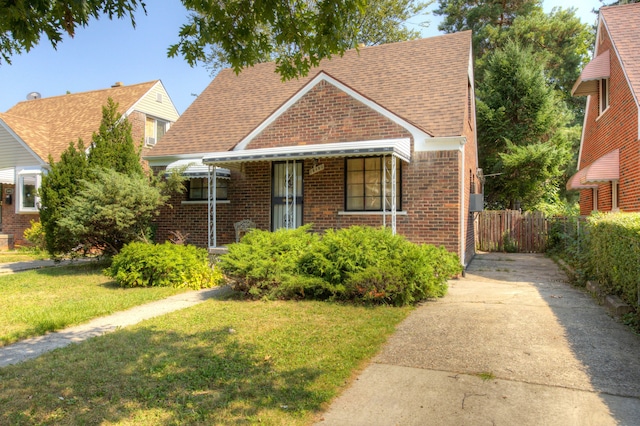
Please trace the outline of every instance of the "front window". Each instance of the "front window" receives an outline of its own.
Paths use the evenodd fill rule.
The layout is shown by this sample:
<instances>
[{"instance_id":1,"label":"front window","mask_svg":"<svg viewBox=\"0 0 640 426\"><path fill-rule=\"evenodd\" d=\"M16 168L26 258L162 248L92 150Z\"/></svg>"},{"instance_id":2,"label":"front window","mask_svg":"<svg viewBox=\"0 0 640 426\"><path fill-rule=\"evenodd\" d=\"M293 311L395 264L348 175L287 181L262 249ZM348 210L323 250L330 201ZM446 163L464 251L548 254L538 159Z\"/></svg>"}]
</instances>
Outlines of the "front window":
<instances>
[{"instance_id":1,"label":"front window","mask_svg":"<svg viewBox=\"0 0 640 426\"><path fill-rule=\"evenodd\" d=\"M165 134L169 127L169 122L151 117L148 116L146 119L145 128L145 144L151 146L156 144Z\"/></svg>"},{"instance_id":2,"label":"front window","mask_svg":"<svg viewBox=\"0 0 640 426\"><path fill-rule=\"evenodd\" d=\"M363 158L346 159L346 211L383 211L383 189L386 193L384 197L386 201L385 210L391 210L391 157L386 157L386 167L383 167L383 157L367 157ZM400 209L401 194L399 188L401 188L400 161L396 161L396 208Z\"/></svg>"},{"instance_id":3,"label":"front window","mask_svg":"<svg viewBox=\"0 0 640 426\"><path fill-rule=\"evenodd\" d=\"M208 178L193 178L188 181L187 188L188 200L193 201L208 200ZM228 179L224 179L218 178L216 184L216 200L228 200Z\"/></svg>"},{"instance_id":4,"label":"front window","mask_svg":"<svg viewBox=\"0 0 640 426\"><path fill-rule=\"evenodd\" d=\"M38 190L41 182L39 173L26 173L23 171L18 174L18 178L16 192L17 192L16 209L16 213L27 212L37 212L39 209L39 203Z\"/></svg>"}]
</instances>

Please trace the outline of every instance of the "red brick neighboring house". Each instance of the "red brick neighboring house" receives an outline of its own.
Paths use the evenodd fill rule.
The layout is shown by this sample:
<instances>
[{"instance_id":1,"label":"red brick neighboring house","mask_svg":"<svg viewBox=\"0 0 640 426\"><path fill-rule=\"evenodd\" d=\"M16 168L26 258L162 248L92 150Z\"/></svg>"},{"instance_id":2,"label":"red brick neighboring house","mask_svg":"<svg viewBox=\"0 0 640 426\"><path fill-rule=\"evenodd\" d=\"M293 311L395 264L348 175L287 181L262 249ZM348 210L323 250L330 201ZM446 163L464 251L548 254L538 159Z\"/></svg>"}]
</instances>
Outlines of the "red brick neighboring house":
<instances>
[{"instance_id":1,"label":"red brick neighboring house","mask_svg":"<svg viewBox=\"0 0 640 426\"><path fill-rule=\"evenodd\" d=\"M305 78L282 82L272 63L259 64L236 75L231 69L223 70L185 112L167 135L146 158L151 166L170 168L191 163L185 174L191 177L187 192L172 200L173 208L166 208L159 217L157 237L164 238L177 231L188 236L189 242L214 248L236 241L234 224L248 219L260 229L294 228L303 224L312 224L315 232L354 225L388 226L415 242L441 245L458 254L465 266L474 254L473 214L470 210L470 194L479 192L471 39L469 31L444 36L364 48L324 61ZM209 167L217 167L217 179L208 178Z\"/></svg>"},{"instance_id":2,"label":"red brick neighboring house","mask_svg":"<svg viewBox=\"0 0 640 426\"><path fill-rule=\"evenodd\" d=\"M24 230L30 227L30 221L39 219L39 202L37 194L42 174L47 172L49 155L56 161L71 142L82 139L86 147L91 143L93 133L98 131L102 117L102 107L106 105L109 97L119 104L119 110L131 121L134 140L143 144L143 151L149 150L178 118L178 113L161 82L158 80L127 86L117 83L108 89L44 98L37 98L21 102L4 113L0 113L0 191L2 195L0 248L25 243L23 236Z\"/></svg>"},{"instance_id":3,"label":"red brick neighboring house","mask_svg":"<svg viewBox=\"0 0 640 426\"><path fill-rule=\"evenodd\" d=\"M572 91L573 96L588 96L578 162L579 170L567 183L567 189L580 190L580 214L587 215L594 211L640 211L640 3L600 8L594 59L584 68Z\"/></svg>"}]
</instances>

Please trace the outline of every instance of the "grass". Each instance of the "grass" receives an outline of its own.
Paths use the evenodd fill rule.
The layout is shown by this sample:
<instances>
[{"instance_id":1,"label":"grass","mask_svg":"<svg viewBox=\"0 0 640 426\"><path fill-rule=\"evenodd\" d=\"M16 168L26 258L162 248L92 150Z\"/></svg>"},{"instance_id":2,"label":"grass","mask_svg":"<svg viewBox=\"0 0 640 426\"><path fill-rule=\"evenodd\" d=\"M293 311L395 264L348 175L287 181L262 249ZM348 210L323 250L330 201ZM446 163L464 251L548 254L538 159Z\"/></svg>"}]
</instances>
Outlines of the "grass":
<instances>
[{"instance_id":1,"label":"grass","mask_svg":"<svg viewBox=\"0 0 640 426\"><path fill-rule=\"evenodd\" d=\"M110 279L102 274L103 265L95 263L85 263L68 266L21 272L17 274L5 275L0 276L0 298L2 305L0 312L0 347L25 338L35 336L87 321L96 317L105 315L185 291L184 289L162 288L121 288Z\"/></svg>"},{"instance_id":2,"label":"grass","mask_svg":"<svg viewBox=\"0 0 640 426\"><path fill-rule=\"evenodd\" d=\"M46 354L34 360L0 369L0 424L47 424L64 425L87 424L123 425L226 424L309 425L382 344L411 309L384 307L366 308L322 302L260 302L210 300L194 307L146 321L138 325Z\"/></svg>"},{"instance_id":3,"label":"grass","mask_svg":"<svg viewBox=\"0 0 640 426\"><path fill-rule=\"evenodd\" d=\"M495 375L491 372L482 372L475 374L484 381L490 381L495 379Z\"/></svg>"},{"instance_id":4,"label":"grass","mask_svg":"<svg viewBox=\"0 0 640 426\"><path fill-rule=\"evenodd\" d=\"M8 263L19 262L48 259L49 258L46 252L41 251L29 250L13 250L9 251L0 251L0 264Z\"/></svg>"}]
</instances>

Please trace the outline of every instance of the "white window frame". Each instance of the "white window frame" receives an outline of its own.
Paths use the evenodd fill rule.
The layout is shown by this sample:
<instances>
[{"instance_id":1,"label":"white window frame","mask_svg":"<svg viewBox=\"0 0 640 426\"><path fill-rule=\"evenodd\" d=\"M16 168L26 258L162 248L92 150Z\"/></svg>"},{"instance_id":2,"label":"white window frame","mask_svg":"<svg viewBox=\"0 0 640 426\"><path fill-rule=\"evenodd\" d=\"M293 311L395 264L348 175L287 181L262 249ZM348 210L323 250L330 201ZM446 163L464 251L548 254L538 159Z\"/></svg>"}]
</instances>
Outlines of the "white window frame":
<instances>
[{"instance_id":1,"label":"white window frame","mask_svg":"<svg viewBox=\"0 0 640 426\"><path fill-rule=\"evenodd\" d=\"M619 182L615 180L611 182L611 189L612 207L612 211L615 212L619 211L618 200L618 198Z\"/></svg>"},{"instance_id":2,"label":"white window frame","mask_svg":"<svg viewBox=\"0 0 640 426\"><path fill-rule=\"evenodd\" d=\"M145 119L145 146L153 146L158 143L157 128L159 122L165 124L165 135L169 129L171 124L170 121L157 118L156 117L147 115ZM153 135L147 134L147 121L152 120L154 121L153 130Z\"/></svg>"},{"instance_id":3,"label":"white window frame","mask_svg":"<svg viewBox=\"0 0 640 426\"><path fill-rule=\"evenodd\" d=\"M15 211L17 214L32 213L39 213L40 197L37 195L41 185L42 179L42 170L38 168L37 169L31 168L21 168L23 169L16 168L16 180L15 178L16 185L14 201L15 203ZM26 177L31 177L35 178L35 188L34 207L27 207L23 206L24 182Z\"/></svg>"},{"instance_id":4,"label":"white window frame","mask_svg":"<svg viewBox=\"0 0 640 426\"><path fill-rule=\"evenodd\" d=\"M601 116L609 107L610 101L609 97L610 91L610 78L600 79L599 90L599 112Z\"/></svg>"}]
</instances>

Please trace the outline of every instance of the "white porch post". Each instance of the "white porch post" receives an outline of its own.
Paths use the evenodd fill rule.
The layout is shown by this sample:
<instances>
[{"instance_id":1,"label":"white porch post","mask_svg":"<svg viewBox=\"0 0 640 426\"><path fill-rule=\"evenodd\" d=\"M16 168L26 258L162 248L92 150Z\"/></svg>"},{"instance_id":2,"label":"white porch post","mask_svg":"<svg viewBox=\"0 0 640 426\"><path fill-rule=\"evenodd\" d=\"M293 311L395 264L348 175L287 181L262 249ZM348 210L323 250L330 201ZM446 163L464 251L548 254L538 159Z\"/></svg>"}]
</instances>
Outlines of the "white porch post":
<instances>
[{"instance_id":1,"label":"white porch post","mask_svg":"<svg viewBox=\"0 0 640 426\"><path fill-rule=\"evenodd\" d=\"M383 165L382 194L383 195L382 200L383 223L383 227L386 228L386 203L387 199L386 192L386 182L388 174L387 166L386 163L387 155L384 155L382 159L383 161Z\"/></svg>"},{"instance_id":2,"label":"white porch post","mask_svg":"<svg viewBox=\"0 0 640 426\"><path fill-rule=\"evenodd\" d=\"M396 197L396 156L392 154L391 157L391 201L392 223L392 234L395 235L396 233L396 218L397 214Z\"/></svg>"},{"instance_id":3,"label":"white porch post","mask_svg":"<svg viewBox=\"0 0 640 426\"><path fill-rule=\"evenodd\" d=\"M217 247L217 241L216 226L217 222L216 213L216 196L217 190L216 167L213 165L209 165L208 176L208 242L209 248Z\"/></svg>"}]
</instances>

